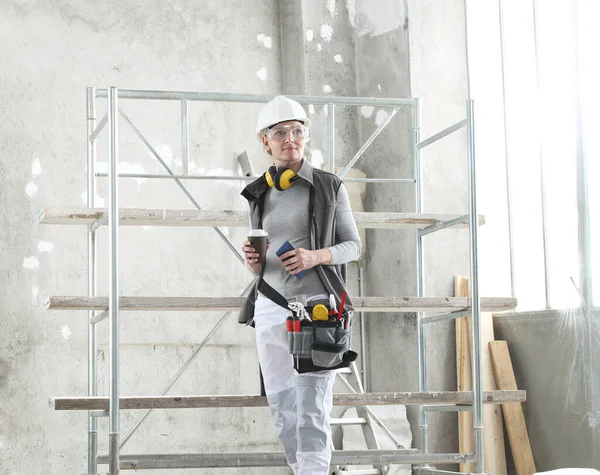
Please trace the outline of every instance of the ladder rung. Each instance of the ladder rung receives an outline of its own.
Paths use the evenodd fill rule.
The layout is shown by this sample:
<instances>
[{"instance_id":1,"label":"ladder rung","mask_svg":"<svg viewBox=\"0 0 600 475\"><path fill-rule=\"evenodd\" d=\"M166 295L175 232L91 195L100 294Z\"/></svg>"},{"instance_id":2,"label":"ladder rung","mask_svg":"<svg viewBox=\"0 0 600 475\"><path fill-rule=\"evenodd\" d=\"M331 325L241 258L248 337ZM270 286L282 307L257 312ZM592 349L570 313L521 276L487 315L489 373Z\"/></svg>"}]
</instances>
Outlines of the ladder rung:
<instances>
[{"instance_id":1,"label":"ladder rung","mask_svg":"<svg viewBox=\"0 0 600 475\"><path fill-rule=\"evenodd\" d=\"M167 226L248 227L248 216L247 211L231 210L178 210L156 209L122 208L119 212L119 221L121 225L154 226ZM385 228L396 229L400 228L421 229L441 223L462 216L457 214L390 213L384 212L355 212L354 217L358 228ZM52 207L46 207L40 213L40 223L46 224L88 225L93 224L107 212L107 208L95 208L73 207L66 208ZM484 217L480 216L479 221L481 225L485 223ZM456 226L466 227L469 223L461 223Z\"/></svg>"},{"instance_id":2,"label":"ladder rung","mask_svg":"<svg viewBox=\"0 0 600 475\"><path fill-rule=\"evenodd\" d=\"M276 452L268 452L264 453L221 453L187 454L137 455L120 455L120 469L165 469L233 467L253 467L286 466L284 453ZM333 451L331 465L356 465L373 464L377 465L423 463L463 463L473 461L473 454L465 454L444 453L436 454L420 454L417 449L397 449L389 450ZM109 460L107 455L97 457L98 464L107 464Z\"/></svg>"},{"instance_id":3,"label":"ladder rung","mask_svg":"<svg viewBox=\"0 0 600 475\"><path fill-rule=\"evenodd\" d=\"M120 397L120 409L153 409L157 408L168 409L203 408L248 407L267 406L267 401L265 396L243 395L218 395L204 396L154 396ZM435 392L393 392L336 394L333 399L334 405L341 406L403 405L444 404L473 404L473 392L441 391ZM56 410L109 410L109 397L58 397L50 399L50 407ZM483 391L483 403L501 403L522 402L526 401L526 394L524 390L507 391Z\"/></svg>"},{"instance_id":4,"label":"ladder rung","mask_svg":"<svg viewBox=\"0 0 600 475\"><path fill-rule=\"evenodd\" d=\"M245 297L120 297L119 306L121 310L136 311L219 311L239 310ZM358 311L373 312L400 312L404 313L438 311L468 308L471 300L467 297L353 297L353 304ZM51 296L46 301L46 308L53 310L106 310L108 306L108 298L98 296L94 297L82 296ZM481 310L488 312L501 312L516 307L516 298L494 298L480 298Z\"/></svg>"},{"instance_id":5,"label":"ladder rung","mask_svg":"<svg viewBox=\"0 0 600 475\"><path fill-rule=\"evenodd\" d=\"M332 425L359 425L366 424L367 420L364 418L334 418L330 421Z\"/></svg>"}]
</instances>

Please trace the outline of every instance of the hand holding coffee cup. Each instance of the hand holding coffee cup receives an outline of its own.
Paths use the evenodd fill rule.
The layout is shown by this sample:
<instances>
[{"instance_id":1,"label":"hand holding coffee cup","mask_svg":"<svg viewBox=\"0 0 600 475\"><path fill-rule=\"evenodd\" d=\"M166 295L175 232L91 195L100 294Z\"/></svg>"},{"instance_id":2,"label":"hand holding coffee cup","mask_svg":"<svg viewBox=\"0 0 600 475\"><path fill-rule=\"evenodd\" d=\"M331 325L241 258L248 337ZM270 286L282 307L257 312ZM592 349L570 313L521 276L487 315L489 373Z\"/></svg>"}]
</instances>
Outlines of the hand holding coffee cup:
<instances>
[{"instance_id":1,"label":"hand holding coffee cup","mask_svg":"<svg viewBox=\"0 0 600 475\"><path fill-rule=\"evenodd\" d=\"M258 272L261 266L265 263L266 257L266 251L269 246L268 241L268 233L261 229L254 229L249 231L247 238L242 248L249 268L254 272Z\"/></svg>"}]
</instances>

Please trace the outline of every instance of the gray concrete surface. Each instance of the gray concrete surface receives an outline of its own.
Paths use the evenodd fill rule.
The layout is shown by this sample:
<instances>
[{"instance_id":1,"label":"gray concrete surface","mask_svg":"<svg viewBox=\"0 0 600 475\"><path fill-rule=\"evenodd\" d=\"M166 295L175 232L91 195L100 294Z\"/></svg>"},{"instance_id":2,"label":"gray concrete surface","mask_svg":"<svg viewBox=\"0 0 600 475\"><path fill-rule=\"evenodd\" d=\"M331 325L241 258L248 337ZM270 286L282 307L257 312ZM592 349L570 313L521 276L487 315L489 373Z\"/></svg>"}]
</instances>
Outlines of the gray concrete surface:
<instances>
[{"instance_id":1,"label":"gray concrete surface","mask_svg":"<svg viewBox=\"0 0 600 475\"><path fill-rule=\"evenodd\" d=\"M47 406L48 397L86 394L87 329L85 312L47 312L42 305L47 295L82 295L86 294L86 233L83 227L39 226L37 216L43 206L85 206L85 86L135 89L350 95L423 98L423 138L462 118L467 94L464 35L464 6L460 0L445 2L441 11L433 0L401 2L282 1L226 2L109 2L94 4L80 0L30 1L5 1L0 8L1 60L9 66L0 71L2 150L0 161L0 257L2 298L0 360L0 392L4 403L0 411L0 471L2 475L84 473L86 469L87 419L85 412L52 412ZM239 293L251 279L212 229L121 228L120 279L122 295L231 295ZM179 368L220 317L220 313L122 313L122 394L156 394ZM128 453L279 450L266 409L155 412L123 450ZM190 103L191 173L237 173L235 154L247 149L257 171L269 164L252 132L258 105ZM171 391L180 394L239 394L259 392L252 331L238 326L232 317ZM417 386L414 316L378 315L368 319L372 390L415 390ZM367 234L367 295L415 294L413 233L383 231ZM425 212L458 212L466 210L465 138L457 135L424 154ZM176 172L181 164L178 103L122 101L120 106ZM410 116L402 111L362 160L360 168L370 176L401 176L412 173ZM451 295L451 275L466 271L467 232L448 232L427 241L427 295ZM337 113L336 164L345 164L387 111L348 108ZM120 199L124 207L193 208L172 182L121 180ZM452 328L442 325L430 329L429 378L432 389L454 389L455 376ZM236 183L191 182L188 186L203 208L245 209ZM375 185L367 190L366 210L413 211L411 185ZM120 128L122 170L161 173L160 167L123 121ZM431 444L434 451L456 450L455 415L431 419ZM309 110L315 124L310 147L327 157L325 110L317 106ZM107 392L107 322L99 325L99 393ZM99 295L107 292L106 229L99 232ZM133 411L121 416L123 436L140 415ZM99 172L106 166L106 139L102 135L98 150ZM239 248L245 230L224 229L226 236ZM100 453L106 453L107 424L100 421ZM243 473L288 473L285 469L248 469ZM102 206L107 191L100 178L97 204ZM356 293L356 269L352 269L350 288ZM206 470L201 473L239 473L233 470ZM383 8L392 12L383 19L376 14ZM99 119L106 107L98 101Z\"/></svg>"}]
</instances>

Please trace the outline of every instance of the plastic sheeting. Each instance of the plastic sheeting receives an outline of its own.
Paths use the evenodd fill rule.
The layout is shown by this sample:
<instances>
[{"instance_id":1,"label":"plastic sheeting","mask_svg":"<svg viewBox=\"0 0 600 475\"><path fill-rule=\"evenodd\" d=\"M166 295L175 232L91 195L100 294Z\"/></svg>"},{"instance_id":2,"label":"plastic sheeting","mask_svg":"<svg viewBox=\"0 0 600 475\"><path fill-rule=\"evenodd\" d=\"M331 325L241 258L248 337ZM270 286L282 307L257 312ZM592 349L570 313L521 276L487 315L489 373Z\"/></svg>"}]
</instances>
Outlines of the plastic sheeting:
<instances>
[{"instance_id":1,"label":"plastic sheeting","mask_svg":"<svg viewBox=\"0 0 600 475\"><path fill-rule=\"evenodd\" d=\"M493 318L496 340L507 340L518 387L527 391L527 401L523 406L529 436L537 471L542 472L565 467L600 468L600 315L587 313L583 309L539 312L499 315ZM583 472L556 472L562 474ZM513 457L506 457L510 464Z\"/></svg>"}]
</instances>

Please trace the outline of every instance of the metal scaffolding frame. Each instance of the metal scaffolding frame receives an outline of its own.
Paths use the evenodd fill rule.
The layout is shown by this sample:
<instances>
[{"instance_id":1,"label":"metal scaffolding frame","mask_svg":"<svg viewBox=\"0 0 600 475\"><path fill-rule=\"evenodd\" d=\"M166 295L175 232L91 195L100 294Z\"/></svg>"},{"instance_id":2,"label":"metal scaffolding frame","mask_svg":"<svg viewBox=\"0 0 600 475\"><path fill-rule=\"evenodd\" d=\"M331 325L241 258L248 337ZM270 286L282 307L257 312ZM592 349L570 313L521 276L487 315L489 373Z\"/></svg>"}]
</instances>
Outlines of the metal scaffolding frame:
<instances>
[{"instance_id":1,"label":"metal scaffolding frame","mask_svg":"<svg viewBox=\"0 0 600 475\"><path fill-rule=\"evenodd\" d=\"M269 95L155 91L104 89L90 87L86 89L87 111L87 207L94 208L97 177L108 177L108 212L88 228L88 296L97 296L97 229L108 220L109 244L109 290L108 311L89 310L88 351L88 396L97 397L97 324L108 317L109 325L109 411L88 411L88 475L97 474L97 463L108 463L110 475L118 474L121 468L175 468L225 466L228 456L245 457L240 454L214 454L214 460L200 460L191 455L185 460L170 460L168 456L148 455L142 461L127 462L127 456L121 457L120 451L152 409L147 410L125 437L120 441L119 400L119 312L118 255L119 208L118 203L118 178L140 178L173 179L198 210L202 209L181 181L188 179L233 180L253 180L257 177L189 176L188 105L190 101L265 103L273 98ZM469 187L469 214L416 231L417 297L424 297L423 249L425 236L433 232L468 221L470 239L471 309L436 315L417 314L418 344L418 380L420 392L427 391L426 366L426 324L471 315L472 347L473 405L419 405L420 453L408 448L400 452L376 451L381 464L398 463L452 463L474 461L476 474L484 474L482 405L483 399L480 312L478 281L477 228L478 228L475 173L473 100L467 101L466 118L425 140L421 140L421 107L419 99L391 99L381 98L288 96L303 104L321 104L328 108L328 150L327 163L330 170L335 171L334 138L336 106L367 105L393 108L392 112L377 128L339 174L342 178L390 122L401 108L410 108L412 115L414 177L410 178L390 179L346 179L346 181L415 183L415 213L422 213L421 149L466 126ZM181 102L182 174L175 174L119 107L119 99L173 100ZM431 454L428 449L427 413L435 411L473 410L475 454ZM118 125L119 115L127 122L167 172L162 175L136 174L118 174ZM96 141L105 126L108 134L108 174L95 173ZM160 393L165 395L207 342L220 328L232 312L226 312L200 345ZM108 456L98 457L98 435L97 418L109 416L109 452ZM285 464L281 457L261 458L245 454L249 466L271 466ZM361 451L337 453L332 464L353 463L363 455ZM97 123L95 101L99 98L107 100L107 114ZM216 231L242 263L243 258L230 241L215 227ZM457 473L437 470L427 464L417 470L435 473ZM365 336L364 319L361 313L361 348L364 353ZM363 292L363 270L359 265L359 294ZM251 283L241 294L246 294L251 287ZM356 377L360 387L360 379L355 368Z\"/></svg>"}]
</instances>

